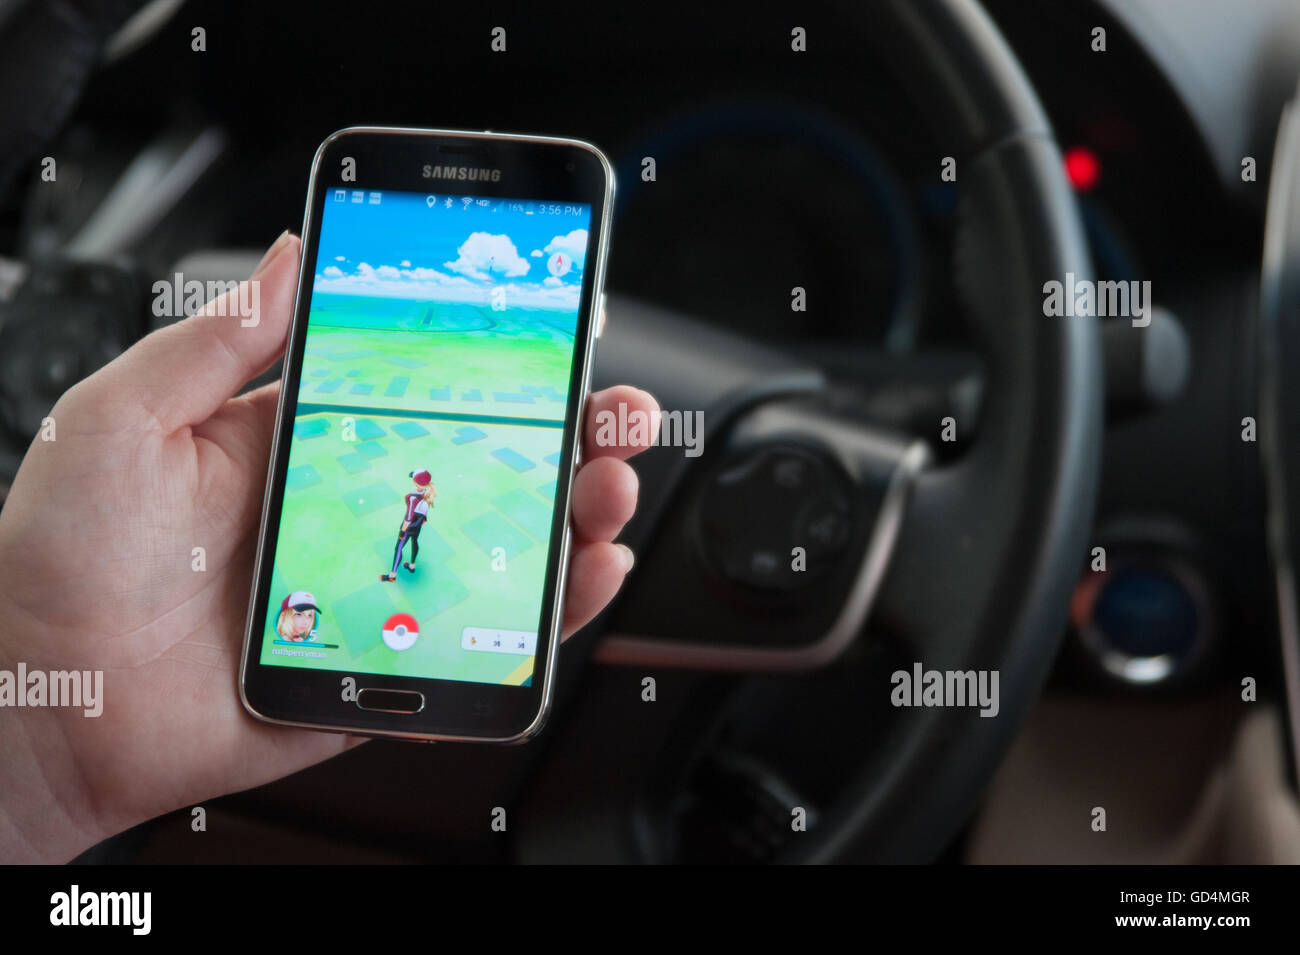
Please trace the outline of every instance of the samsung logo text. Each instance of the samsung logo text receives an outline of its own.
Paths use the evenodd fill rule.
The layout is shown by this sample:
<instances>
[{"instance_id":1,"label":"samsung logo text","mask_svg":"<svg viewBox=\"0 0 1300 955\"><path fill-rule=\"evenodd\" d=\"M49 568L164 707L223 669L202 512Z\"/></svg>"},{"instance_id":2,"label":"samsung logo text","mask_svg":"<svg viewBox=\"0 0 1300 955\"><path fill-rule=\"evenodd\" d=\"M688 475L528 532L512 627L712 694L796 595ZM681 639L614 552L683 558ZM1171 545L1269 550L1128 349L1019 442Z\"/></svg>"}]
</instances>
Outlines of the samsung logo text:
<instances>
[{"instance_id":1,"label":"samsung logo text","mask_svg":"<svg viewBox=\"0 0 1300 955\"><path fill-rule=\"evenodd\" d=\"M499 182L501 177L501 169L473 168L447 165L443 166L425 164L422 170L423 178L430 179L480 181Z\"/></svg>"}]
</instances>

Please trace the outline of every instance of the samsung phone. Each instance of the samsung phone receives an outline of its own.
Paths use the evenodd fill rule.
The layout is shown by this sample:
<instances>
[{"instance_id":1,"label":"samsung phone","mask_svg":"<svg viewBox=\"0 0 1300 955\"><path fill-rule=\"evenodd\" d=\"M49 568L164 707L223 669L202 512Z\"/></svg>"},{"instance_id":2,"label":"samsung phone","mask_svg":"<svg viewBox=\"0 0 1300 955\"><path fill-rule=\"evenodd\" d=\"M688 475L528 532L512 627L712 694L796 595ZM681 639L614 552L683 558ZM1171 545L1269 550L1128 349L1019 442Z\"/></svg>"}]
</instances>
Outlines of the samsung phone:
<instances>
[{"instance_id":1,"label":"samsung phone","mask_svg":"<svg viewBox=\"0 0 1300 955\"><path fill-rule=\"evenodd\" d=\"M300 727L411 739L519 742L537 733L549 709L558 648L569 543L570 495L598 327L613 188L611 164L594 145L573 139L429 129L347 128L326 138L313 160L302 237L302 260L265 497L240 681L243 704L258 719Z\"/></svg>"}]
</instances>

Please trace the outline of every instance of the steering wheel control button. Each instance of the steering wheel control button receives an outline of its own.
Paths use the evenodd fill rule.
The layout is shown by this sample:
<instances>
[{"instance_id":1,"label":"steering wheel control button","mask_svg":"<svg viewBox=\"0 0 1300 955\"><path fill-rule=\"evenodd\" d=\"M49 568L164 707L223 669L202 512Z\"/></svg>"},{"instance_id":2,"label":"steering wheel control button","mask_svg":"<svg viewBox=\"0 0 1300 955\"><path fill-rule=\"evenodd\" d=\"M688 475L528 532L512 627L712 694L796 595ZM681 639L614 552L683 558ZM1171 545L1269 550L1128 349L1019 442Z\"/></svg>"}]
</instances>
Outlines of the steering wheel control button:
<instances>
[{"instance_id":1,"label":"steering wheel control button","mask_svg":"<svg viewBox=\"0 0 1300 955\"><path fill-rule=\"evenodd\" d=\"M787 454L779 457L775 462L772 468L774 481L777 486L788 489L797 489L803 486L808 477L806 461L794 455Z\"/></svg>"},{"instance_id":2,"label":"steering wheel control button","mask_svg":"<svg viewBox=\"0 0 1300 955\"><path fill-rule=\"evenodd\" d=\"M811 552L815 551L821 556L833 556L841 552L848 540L850 532L850 517L848 509L826 501L819 501L814 503L802 513L796 524L798 538L806 542L804 546Z\"/></svg>"},{"instance_id":3,"label":"steering wheel control button","mask_svg":"<svg viewBox=\"0 0 1300 955\"><path fill-rule=\"evenodd\" d=\"M760 579L770 579L780 570L780 555L768 550L758 550L751 555L750 566L753 577Z\"/></svg>"},{"instance_id":4,"label":"steering wheel control button","mask_svg":"<svg viewBox=\"0 0 1300 955\"><path fill-rule=\"evenodd\" d=\"M423 694L416 691L370 688L359 689L355 703L360 709L377 712L405 714L415 714L423 710L425 702Z\"/></svg>"},{"instance_id":5,"label":"steering wheel control button","mask_svg":"<svg viewBox=\"0 0 1300 955\"><path fill-rule=\"evenodd\" d=\"M836 465L809 449L793 446L777 446L748 451L719 470L708 482L700 502L699 521L701 544L709 561L725 579L754 588L787 592L809 585L833 567L852 536L847 477L841 474Z\"/></svg>"}]
</instances>

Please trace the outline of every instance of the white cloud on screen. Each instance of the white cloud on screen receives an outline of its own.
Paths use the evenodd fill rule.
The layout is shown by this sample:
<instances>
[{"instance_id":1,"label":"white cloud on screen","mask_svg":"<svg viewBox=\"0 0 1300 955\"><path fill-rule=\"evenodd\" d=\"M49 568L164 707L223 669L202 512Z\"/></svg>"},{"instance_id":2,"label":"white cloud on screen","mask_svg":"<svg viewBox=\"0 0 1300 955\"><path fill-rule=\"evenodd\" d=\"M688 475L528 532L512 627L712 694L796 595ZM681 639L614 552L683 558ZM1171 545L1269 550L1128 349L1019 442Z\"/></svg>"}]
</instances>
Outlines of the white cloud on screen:
<instances>
[{"instance_id":1,"label":"white cloud on screen","mask_svg":"<svg viewBox=\"0 0 1300 955\"><path fill-rule=\"evenodd\" d=\"M488 283L430 268L400 268L384 265L374 267L367 263L360 263L354 273L346 274L331 265L315 276L314 290L326 293L433 301L470 303L491 306L491 290L497 283ZM576 310L579 304L579 285L566 285L549 276L545 284L512 281L505 283L507 306Z\"/></svg>"},{"instance_id":2,"label":"white cloud on screen","mask_svg":"<svg viewBox=\"0 0 1300 955\"><path fill-rule=\"evenodd\" d=\"M512 240L506 235L483 232L473 232L459 248L457 260L444 263L444 267L453 272L485 281L496 275L511 278L526 275L531 267L529 262L520 256Z\"/></svg>"}]
</instances>

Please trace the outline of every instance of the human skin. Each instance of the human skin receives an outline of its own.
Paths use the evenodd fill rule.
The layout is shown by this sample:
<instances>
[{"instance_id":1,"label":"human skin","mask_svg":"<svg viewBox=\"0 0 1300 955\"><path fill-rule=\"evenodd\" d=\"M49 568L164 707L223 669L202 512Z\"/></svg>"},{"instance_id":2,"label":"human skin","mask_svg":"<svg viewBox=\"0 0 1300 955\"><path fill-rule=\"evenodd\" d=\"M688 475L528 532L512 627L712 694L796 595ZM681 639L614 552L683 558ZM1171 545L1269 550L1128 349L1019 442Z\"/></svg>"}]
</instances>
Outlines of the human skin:
<instances>
[{"instance_id":1,"label":"human skin","mask_svg":"<svg viewBox=\"0 0 1300 955\"><path fill-rule=\"evenodd\" d=\"M361 738L269 725L249 717L238 700L237 679L266 471L278 397L278 382L240 395L241 387L271 366L284 350L297 280L300 240L286 232L271 248L251 277L261 285L255 325L212 308L152 334L62 396L52 411L56 440L32 442L0 517L0 669L103 671L103 715L89 719L77 708L0 708L0 862L64 862L109 836L164 813L216 796L257 786L341 753ZM572 484L574 536L564 616L565 637L590 620L616 593L633 559L628 548L611 542L636 508L637 480L626 459L642 448L598 446L594 416L618 405L657 414L654 398L632 387L617 387L592 395L584 417L584 462ZM194 569L195 547L204 547L205 569ZM77 561L69 565L67 541L77 541Z\"/></svg>"}]
</instances>

